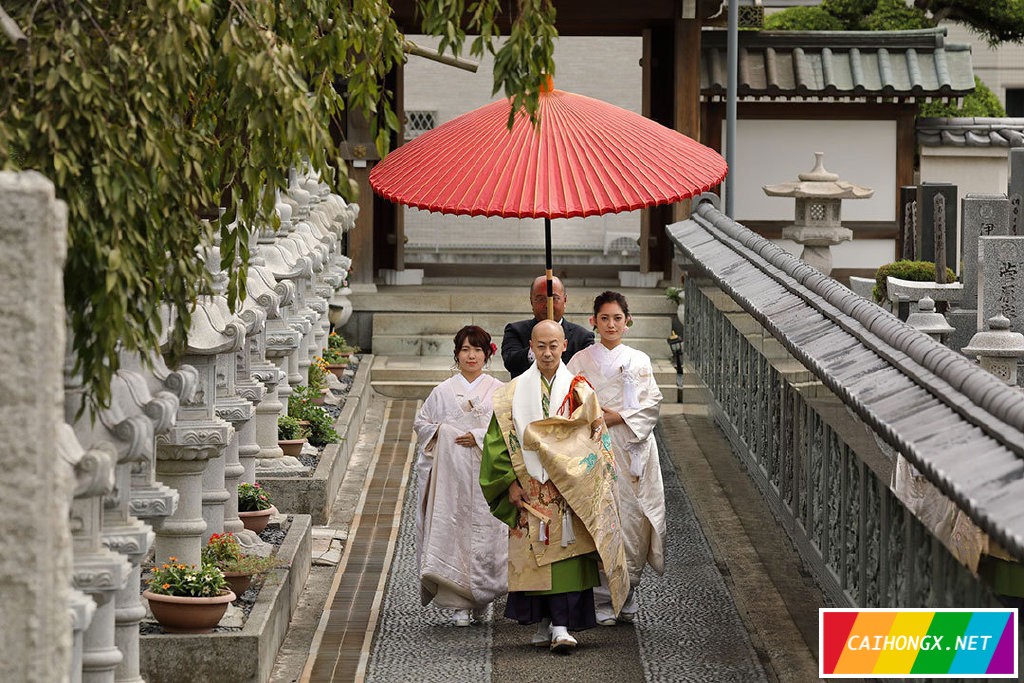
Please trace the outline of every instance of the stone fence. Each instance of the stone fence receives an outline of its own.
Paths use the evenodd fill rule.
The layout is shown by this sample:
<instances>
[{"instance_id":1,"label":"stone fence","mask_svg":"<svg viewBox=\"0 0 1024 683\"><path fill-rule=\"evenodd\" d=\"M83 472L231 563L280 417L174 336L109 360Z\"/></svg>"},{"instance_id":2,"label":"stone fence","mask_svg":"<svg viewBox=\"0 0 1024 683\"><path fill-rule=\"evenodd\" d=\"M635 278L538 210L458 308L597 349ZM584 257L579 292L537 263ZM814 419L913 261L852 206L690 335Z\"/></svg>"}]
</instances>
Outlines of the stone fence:
<instances>
[{"instance_id":1,"label":"stone fence","mask_svg":"<svg viewBox=\"0 0 1024 683\"><path fill-rule=\"evenodd\" d=\"M343 297L350 260L342 254L343 235L354 226L359 209L333 194L310 169L291 173L289 190L278 198L279 227L253 230L244 301L234 313L229 310L217 244L203 245L197 249L213 276L214 292L197 300L183 365L168 369L159 354L147 359L123 352L107 409L75 419L83 390L65 339L62 278L67 213L48 180L35 173L0 173L0 240L8 256L0 273L6 294L0 312L5 331L0 376L5 378L0 413L5 469L0 485L7 530L0 537L0 590L7 599L0 613L0 632L0 649L5 679L31 681L139 681L139 624L147 612L140 599L141 564L149 557L164 563L169 555L198 566L202 547L213 533L233 532L248 552L267 554L271 547L243 528L237 509L236 485L262 476L306 470L297 459L284 456L277 443L277 417L283 414L293 387L305 383L309 363L326 347L330 311L352 310ZM162 311L165 331L173 324L169 310Z\"/></svg>"},{"instance_id":2,"label":"stone fence","mask_svg":"<svg viewBox=\"0 0 1024 683\"><path fill-rule=\"evenodd\" d=\"M836 605L866 607L995 606L998 600L986 582L978 579L992 563L1024 559L1024 396L963 356L909 326L725 216L717 208L717 198L707 194L697 201L692 218L667 228L687 263L685 354L704 383L715 418L831 601Z\"/></svg>"}]
</instances>

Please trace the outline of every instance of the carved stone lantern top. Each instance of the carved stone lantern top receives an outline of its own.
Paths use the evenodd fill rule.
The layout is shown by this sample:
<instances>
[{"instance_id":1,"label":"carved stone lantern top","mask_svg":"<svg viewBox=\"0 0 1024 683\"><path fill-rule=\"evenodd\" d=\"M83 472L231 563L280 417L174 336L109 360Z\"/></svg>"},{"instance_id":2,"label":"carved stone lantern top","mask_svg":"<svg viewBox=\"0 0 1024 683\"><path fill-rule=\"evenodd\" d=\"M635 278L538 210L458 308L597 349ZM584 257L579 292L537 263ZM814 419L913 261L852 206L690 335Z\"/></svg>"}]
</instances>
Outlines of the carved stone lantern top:
<instances>
[{"instance_id":1,"label":"carved stone lantern top","mask_svg":"<svg viewBox=\"0 0 1024 683\"><path fill-rule=\"evenodd\" d=\"M838 174L827 171L824 167L823 160L824 152L815 152L815 164L811 171L798 174L798 180L780 184L763 186L763 191L769 196L829 199L839 200L846 199L864 199L872 197L874 190L844 180L840 180Z\"/></svg>"},{"instance_id":2,"label":"carved stone lantern top","mask_svg":"<svg viewBox=\"0 0 1024 683\"><path fill-rule=\"evenodd\" d=\"M907 320L907 324L915 329L940 341L947 335L955 330L947 321L943 315L935 311L935 301L929 297L925 296L918 301L918 311L910 314Z\"/></svg>"},{"instance_id":3,"label":"carved stone lantern top","mask_svg":"<svg viewBox=\"0 0 1024 683\"><path fill-rule=\"evenodd\" d=\"M988 319L988 330L977 332L971 339L967 347L962 348L962 352L967 355L983 357L1024 358L1024 335L1010 330L1010 320L1001 314Z\"/></svg>"}]
</instances>

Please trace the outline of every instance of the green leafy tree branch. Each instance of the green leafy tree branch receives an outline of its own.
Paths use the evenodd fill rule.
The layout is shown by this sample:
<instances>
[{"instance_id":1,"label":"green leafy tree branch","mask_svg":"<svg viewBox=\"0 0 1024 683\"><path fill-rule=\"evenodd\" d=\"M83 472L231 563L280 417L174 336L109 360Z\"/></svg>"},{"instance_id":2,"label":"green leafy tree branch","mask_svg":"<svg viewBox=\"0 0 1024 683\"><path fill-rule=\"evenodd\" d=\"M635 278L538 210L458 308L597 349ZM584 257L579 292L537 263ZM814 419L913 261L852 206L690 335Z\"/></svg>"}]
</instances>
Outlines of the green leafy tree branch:
<instances>
[{"instance_id":1,"label":"green leafy tree branch","mask_svg":"<svg viewBox=\"0 0 1024 683\"><path fill-rule=\"evenodd\" d=\"M173 365L183 354L195 300L209 289L209 275L194 251L220 233L222 265L229 273L228 300L235 306L244 293L250 226L275 222L274 190L285 186L286 171L307 155L339 193L354 200L356 189L337 160L331 129L350 110L376 119L375 142L383 154L399 122L383 79L404 57L405 39L394 22L389 2L377 0L6 0L3 7L28 38L27 48L0 40L0 167L10 170L35 169L52 179L68 207L68 256L65 268L65 297L76 362L92 406L106 405L120 350L141 352L144 357L162 347ZM495 21L503 6L496 0L419 0L424 32L442 36L442 47L456 54L465 48L466 28L476 34L469 48L473 55L496 54L495 86L535 119L540 74L553 73L554 9L550 0L518 0L510 37L503 41ZM173 311L168 330L162 327L160 310L166 305Z\"/></svg>"}]
</instances>

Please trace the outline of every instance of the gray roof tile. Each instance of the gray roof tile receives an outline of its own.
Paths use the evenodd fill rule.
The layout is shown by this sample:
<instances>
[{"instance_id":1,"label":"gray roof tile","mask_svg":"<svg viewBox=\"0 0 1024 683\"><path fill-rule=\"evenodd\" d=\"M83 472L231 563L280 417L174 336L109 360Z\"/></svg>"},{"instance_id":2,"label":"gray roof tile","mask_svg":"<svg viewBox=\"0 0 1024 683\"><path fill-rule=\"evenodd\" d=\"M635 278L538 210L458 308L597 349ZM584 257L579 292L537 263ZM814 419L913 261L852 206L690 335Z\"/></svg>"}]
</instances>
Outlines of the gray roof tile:
<instances>
[{"instance_id":1,"label":"gray roof tile","mask_svg":"<svg viewBox=\"0 0 1024 683\"><path fill-rule=\"evenodd\" d=\"M1023 395L961 356L876 307L866 308L861 298L722 214L711 202L697 200L692 219L668 226L668 233L688 259L760 324L883 439L911 461L923 474L1007 550L1024 560L1024 399ZM829 320L828 344L808 333L820 330L822 318ZM743 278L735 278L737 259L745 263ZM834 353L837 348L849 349L847 353Z\"/></svg>"},{"instance_id":2,"label":"gray roof tile","mask_svg":"<svg viewBox=\"0 0 1024 683\"><path fill-rule=\"evenodd\" d=\"M945 44L946 28L910 31L786 32L741 32L739 36L738 69L738 97L807 98L827 97L834 98L886 97L903 98L959 97L974 90L970 45ZM727 84L726 32L707 30L702 33L701 91L704 97L725 97Z\"/></svg>"}]
</instances>

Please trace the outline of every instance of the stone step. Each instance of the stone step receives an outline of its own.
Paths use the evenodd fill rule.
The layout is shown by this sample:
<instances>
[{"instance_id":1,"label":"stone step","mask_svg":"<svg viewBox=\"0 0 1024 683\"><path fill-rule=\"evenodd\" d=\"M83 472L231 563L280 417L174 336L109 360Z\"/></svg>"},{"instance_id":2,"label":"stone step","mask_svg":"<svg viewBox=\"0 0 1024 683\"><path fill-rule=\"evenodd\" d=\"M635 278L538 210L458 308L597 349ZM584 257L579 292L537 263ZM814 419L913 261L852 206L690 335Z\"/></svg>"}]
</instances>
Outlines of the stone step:
<instances>
[{"instance_id":1,"label":"stone step","mask_svg":"<svg viewBox=\"0 0 1024 683\"><path fill-rule=\"evenodd\" d=\"M420 335L408 334L391 335L373 334L372 348L375 355L398 356L439 356L452 358L452 334L424 334ZM671 356L666 340L668 333L663 337L630 337L628 344L646 353L653 359L666 359ZM500 337L495 343L500 345Z\"/></svg>"},{"instance_id":2,"label":"stone step","mask_svg":"<svg viewBox=\"0 0 1024 683\"><path fill-rule=\"evenodd\" d=\"M407 286L381 286L374 292L356 292L349 296L356 311L368 313L387 312L468 313L508 314L505 321L525 319L530 316L528 284L518 287L501 286L491 287L483 285L458 287L435 285ZM627 298L633 315L673 315L677 305L666 298L660 289L628 289L619 289ZM569 289L566 314L578 324L591 314L593 298L604 288L580 287Z\"/></svg>"},{"instance_id":3,"label":"stone step","mask_svg":"<svg viewBox=\"0 0 1024 683\"><path fill-rule=\"evenodd\" d=\"M506 314L481 312L463 313L402 313L380 312L374 314L373 325L374 338L387 335L449 335L450 339L457 330L466 325L478 325L490 333L495 343L499 345L505 326L513 320ZM628 338L660 337L667 338L671 332L672 318L665 315L634 315L633 325L626 334ZM581 316L577 323L585 326L590 322Z\"/></svg>"},{"instance_id":4,"label":"stone step","mask_svg":"<svg viewBox=\"0 0 1024 683\"><path fill-rule=\"evenodd\" d=\"M426 398L434 387L452 375L454 371L451 361L439 356L391 356L375 355L370 377L372 389L381 394L393 398ZM652 359L656 380L667 402L674 402L676 395L676 372L670 361L663 359ZM509 374L502 366L500 357L494 357L487 373L503 381L508 381ZM701 383L687 367L684 371L684 389L698 387Z\"/></svg>"}]
</instances>

